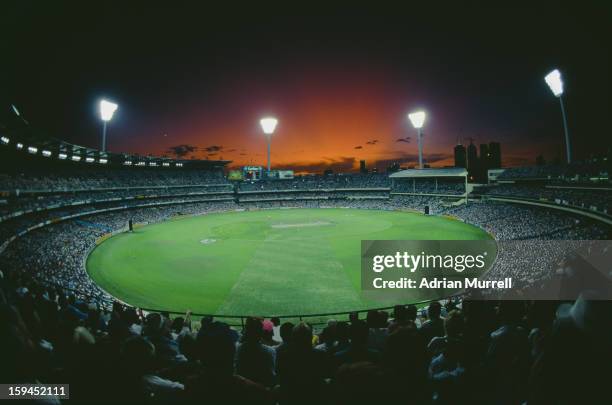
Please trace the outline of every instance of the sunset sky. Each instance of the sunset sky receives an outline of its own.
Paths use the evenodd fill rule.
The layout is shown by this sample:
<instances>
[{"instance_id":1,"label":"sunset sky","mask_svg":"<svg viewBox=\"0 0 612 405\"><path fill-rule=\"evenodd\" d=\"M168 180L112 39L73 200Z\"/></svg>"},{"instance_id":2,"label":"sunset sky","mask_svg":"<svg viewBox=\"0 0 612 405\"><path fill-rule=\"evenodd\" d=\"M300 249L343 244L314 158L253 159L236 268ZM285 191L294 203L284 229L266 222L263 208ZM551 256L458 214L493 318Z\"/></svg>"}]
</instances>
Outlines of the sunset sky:
<instances>
[{"instance_id":1,"label":"sunset sky","mask_svg":"<svg viewBox=\"0 0 612 405\"><path fill-rule=\"evenodd\" d=\"M2 65L0 84L6 91L1 101L16 104L31 123L51 135L79 144L98 148L101 128L95 107L102 96L117 102L120 107L109 127L109 150L173 156L232 160L232 165L265 164L265 141L257 120L271 114L280 121L272 142L272 167L315 173L330 168L339 171L356 170L361 159L382 169L394 161L408 166L416 161L416 132L409 124L405 114L416 109L424 109L428 115L424 130L425 161L433 166L453 165L452 150L457 141L478 143L501 142L504 166L533 164L538 153L550 160L563 156L563 136L558 102L546 87L542 76L557 66L566 78L566 104L577 157L585 157L611 145L607 120L611 98L603 88L609 88L609 9L586 5L580 14L570 10L478 8L458 10L412 9L413 14L386 9L374 10L317 9L316 5L298 14L248 10L240 13L176 6L170 9L110 4L96 11L75 4L38 6L20 2L8 7L9 25L4 25L0 45L8 63Z\"/></svg>"}]
</instances>

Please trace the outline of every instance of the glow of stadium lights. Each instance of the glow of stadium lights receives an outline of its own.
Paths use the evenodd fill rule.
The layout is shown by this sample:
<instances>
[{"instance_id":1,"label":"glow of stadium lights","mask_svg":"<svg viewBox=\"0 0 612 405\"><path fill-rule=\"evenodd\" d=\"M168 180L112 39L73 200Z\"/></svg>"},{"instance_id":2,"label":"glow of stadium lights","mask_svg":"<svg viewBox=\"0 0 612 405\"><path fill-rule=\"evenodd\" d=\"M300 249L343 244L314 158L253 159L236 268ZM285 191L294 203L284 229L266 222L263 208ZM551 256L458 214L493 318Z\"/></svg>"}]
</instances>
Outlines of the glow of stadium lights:
<instances>
[{"instance_id":1,"label":"glow of stadium lights","mask_svg":"<svg viewBox=\"0 0 612 405\"><path fill-rule=\"evenodd\" d=\"M113 103L103 99L100 102L100 115L103 122L102 145L102 151L105 152L106 150L106 142L107 122L111 120L114 114L118 107L117 103Z\"/></svg>"},{"instance_id":2,"label":"glow of stadium lights","mask_svg":"<svg viewBox=\"0 0 612 405\"><path fill-rule=\"evenodd\" d=\"M127 166L128 166L132 165L132 161L127 160L126 162L125 160L123 164Z\"/></svg>"},{"instance_id":3,"label":"glow of stadium lights","mask_svg":"<svg viewBox=\"0 0 612 405\"><path fill-rule=\"evenodd\" d=\"M549 73L545 77L545 82L549 87L555 97L559 99L563 124L564 129L566 152L566 159L568 164L570 164L572 159L571 148L571 144L567 122L566 114L562 96L564 92L564 87L560 71L557 69L555 69Z\"/></svg>"},{"instance_id":4,"label":"glow of stadium lights","mask_svg":"<svg viewBox=\"0 0 612 405\"><path fill-rule=\"evenodd\" d=\"M85 161L88 163L92 163L96 160L94 158L90 157L86 157Z\"/></svg>"},{"instance_id":5,"label":"glow of stadium lights","mask_svg":"<svg viewBox=\"0 0 612 405\"><path fill-rule=\"evenodd\" d=\"M419 129L423 127L425 121L426 115L426 113L422 111L412 113L408 114L408 117L412 124L414 128Z\"/></svg>"},{"instance_id":6,"label":"glow of stadium lights","mask_svg":"<svg viewBox=\"0 0 612 405\"><path fill-rule=\"evenodd\" d=\"M178 167L183 167L183 163L176 163L175 166Z\"/></svg>"},{"instance_id":7,"label":"glow of stadium lights","mask_svg":"<svg viewBox=\"0 0 612 405\"><path fill-rule=\"evenodd\" d=\"M277 119L273 117L265 117L260 120L260 124L265 135L267 140L267 174L269 178L271 169L270 148L271 150L271 137L275 130L278 123Z\"/></svg>"},{"instance_id":8,"label":"glow of stadium lights","mask_svg":"<svg viewBox=\"0 0 612 405\"><path fill-rule=\"evenodd\" d=\"M75 161L76 162L80 161L81 160L81 156L75 155L74 154L71 158L71 160Z\"/></svg>"},{"instance_id":9,"label":"glow of stadium lights","mask_svg":"<svg viewBox=\"0 0 612 405\"><path fill-rule=\"evenodd\" d=\"M106 164L109 162L107 161L109 160L103 158L99 159L99 163L102 164Z\"/></svg>"},{"instance_id":10,"label":"glow of stadium lights","mask_svg":"<svg viewBox=\"0 0 612 405\"><path fill-rule=\"evenodd\" d=\"M545 81L553 93L555 97L560 97L563 93L563 83L559 69L555 69L545 76Z\"/></svg>"},{"instance_id":11,"label":"glow of stadium lights","mask_svg":"<svg viewBox=\"0 0 612 405\"><path fill-rule=\"evenodd\" d=\"M155 162L151 162L150 161L149 166L157 166L157 163Z\"/></svg>"},{"instance_id":12,"label":"glow of stadium lights","mask_svg":"<svg viewBox=\"0 0 612 405\"><path fill-rule=\"evenodd\" d=\"M165 167L169 167L170 165L170 163L166 162L165 161L162 165Z\"/></svg>"},{"instance_id":13,"label":"glow of stadium lights","mask_svg":"<svg viewBox=\"0 0 612 405\"><path fill-rule=\"evenodd\" d=\"M67 158L67 154L63 153L59 153L58 156L59 159L64 160Z\"/></svg>"},{"instance_id":14,"label":"glow of stadium lights","mask_svg":"<svg viewBox=\"0 0 612 405\"><path fill-rule=\"evenodd\" d=\"M419 168L421 169L423 168L422 135L422 128L424 124L426 117L426 113L423 111L419 111L408 114L408 117L414 128L417 129L418 154L419 162Z\"/></svg>"},{"instance_id":15,"label":"glow of stadium lights","mask_svg":"<svg viewBox=\"0 0 612 405\"><path fill-rule=\"evenodd\" d=\"M4 144L9 144L10 140L8 137L2 136L1 138L0 136L0 141Z\"/></svg>"},{"instance_id":16,"label":"glow of stadium lights","mask_svg":"<svg viewBox=\"0 0 612 405\"><path fill-rule=\"evenodd\" d=\"M34 154L36 154L38 151L39 150L35 147L31 146L30 145L27 149L29 153Z\"/></svg>"},{"instance_id":17,"label":"glow of stadium lights","mask_svg":"<svg viewBox=\"0 0 612 405\"><path fill-rule=\"evenodd\" d=\"M17 143L16 146L17 149L23 149L23 146L25 146L21 143Z\"/></svg>"},{"instance_id":18,"label":"glow of stadium lights","mask_svg":"<svg viewBox=\"0 0 612 405\"><path fill-rule=\"evenodd\" d=\"M46 157L50 157L52 153L50 152L52 151L47 150L43 150L42 153L42 155Z\"/></svg>"}]
</instances>

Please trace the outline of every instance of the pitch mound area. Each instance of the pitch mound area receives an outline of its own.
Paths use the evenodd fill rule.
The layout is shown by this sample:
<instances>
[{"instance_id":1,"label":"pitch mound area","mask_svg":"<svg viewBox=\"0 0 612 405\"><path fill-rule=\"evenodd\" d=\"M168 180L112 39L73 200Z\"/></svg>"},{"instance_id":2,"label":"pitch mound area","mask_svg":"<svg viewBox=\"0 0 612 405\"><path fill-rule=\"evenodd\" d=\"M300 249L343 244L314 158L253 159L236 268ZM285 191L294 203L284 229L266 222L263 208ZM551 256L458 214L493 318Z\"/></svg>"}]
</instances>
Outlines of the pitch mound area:
<instances>
[{"instance_id":1,"label":"pitch mound area","mask_svg":"<svg viewBox=\"0 0 612 405\"><path fill-rule=\"evenodd\" d=\"M480 229L456 220L413 213L348 209L281 209L241 212L229 212L192 217L151 225L110 238L94 249L87 261L87 268L90 275L101 287L116 297L134 306L164 310L184 311L190 308L193 312L244 315L268 315L301 314L356 310L381 305L364 301L360 296L360 241L364 239L402 240L487 239L488 235Z\"/></svg>"}]
</instances>

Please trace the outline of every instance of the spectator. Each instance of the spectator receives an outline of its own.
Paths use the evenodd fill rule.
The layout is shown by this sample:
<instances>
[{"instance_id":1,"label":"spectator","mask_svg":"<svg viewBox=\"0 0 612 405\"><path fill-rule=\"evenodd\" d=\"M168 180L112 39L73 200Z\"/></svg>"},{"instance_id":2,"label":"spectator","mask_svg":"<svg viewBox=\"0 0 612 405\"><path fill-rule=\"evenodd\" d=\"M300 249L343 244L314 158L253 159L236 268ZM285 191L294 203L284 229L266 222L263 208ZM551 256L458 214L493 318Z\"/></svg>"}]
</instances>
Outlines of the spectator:
<instances>
[{"instance_id":1,"label":"spectator","mask_svg":"<svg viewBox=\"0 0 612 405\"><path fill-rule=\"evenodd\" d=\"M244 332L240 343L237 348L235 364L237 374L250 380L268 387L273 386L276 380L275 369L276 353L274 349L261 343L263 332L262 320L257 318L249 317L246 322Z\"/></svg>"},{"instance_id":2,"label":"spectator","mask_svg":"<svg viewBox=\"0 0 612 405\"><path fill-rule=\"evenodd\" d=\"M368 348L367 342L369 331L367 325L364 321L358 320L351 324L350 329L350 343L347 349L337 351L334 356L337 366L348 363L353 363L361 361L372 362L376 362L378 359L378 352Z\"/></svg>"},{"instance_id":3,"label":"spectator","mask_svg":"<svg viewBox=\"0 0 612 405\"><path fill-rule=\"evenodd\" d=\"M323 352L314 350L312 346L312 330L306 323L302 322L294 327L289 345L288 350L282 353L278 360L279 379L281 390L281 402L285 403L298 402L309 402L314 401L319 398L324 386L324 378L328 375L329 369L329 355Z\"/></svg>"},{"instance_id":4,"label":"spectator","mask_svg":"<svg viewBox=\"0 0 612 405\"><path fill-rule=\"evenodd\" d=\"M434 301L429 304L427 312L428 320L421 326L420 330L423 335L426 342L428 343L435 337L440 337L444 336L444 321L441 317L441 305L438 301Z\"/></svg>"}]
</instances>

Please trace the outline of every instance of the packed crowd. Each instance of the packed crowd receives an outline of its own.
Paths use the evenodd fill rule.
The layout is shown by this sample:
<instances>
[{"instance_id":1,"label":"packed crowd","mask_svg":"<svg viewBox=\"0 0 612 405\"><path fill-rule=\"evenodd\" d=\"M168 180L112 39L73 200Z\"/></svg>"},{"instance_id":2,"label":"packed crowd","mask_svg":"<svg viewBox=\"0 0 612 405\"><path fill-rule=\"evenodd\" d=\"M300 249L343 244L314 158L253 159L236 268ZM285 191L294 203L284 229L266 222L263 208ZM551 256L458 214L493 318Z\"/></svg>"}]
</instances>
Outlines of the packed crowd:
<instances>
[{"instance_id":1,"label":"packed crowd","mask_svg":"<svg viewBox=\"0 0 612 405\"><path fill-rule=\"evenodd\" d=\"M445 213L459 217L468 222L484 229L500 240L533 239L606 239L609 230L602 225L550 209L544 209L537 207L500 203L484 202L474 203L466 205L461 205L447 209Z\"/></svg>"},{"instance_id":2,"label":"packed crowd","mask_svg":"<svg viewBox=\"0 0 612 405\"><path fill-rule=\"evenodd\" d=\"M255 193L251 192L247 193L238 193L239 202L254 201L277 200L297 200L320 199L328 200L345 199L363 199L372 198L389 199L389 192L382 190L374 190L370 189L361 191L341 190L321 190L314 192L307 191L273 192L261 192Z\"/></svg>"},{"instance_id":3,"label":"packed crowd","mask_svg":"<svg viewBox=\"0 0 612 405\"><path fill-rule=\"evenodd\" d=\"M52 226L43 227L35 231L30 232L15 240L0 256L0 269L17 267L27 269L31 276L47 284L63 286L81 294L96 298L100 304L110 301L111 297L98 288L85 272L84 261L99 237L114 231L125 229L130 218L134 223L151 223L160 222L178 215L206 214L210 212L225 211L236 207L233 201L193 203L132 209L98 214L62 222Z\"/></svg>"},{"instance_id":4,"label":"packed crowd","mask_svg":"<svg viewBox=\"0 0 612 405\"><path fill-rule=\"evenodd\" d=\"M535 166L530 166L507 168L497 178L501 180L530 179L544 179L558 181L587 181L591 178L597 178L610 171L610 164L603 160L596 162L576 161L568 165L552 164L547 164Z\"/></svg>"},{"instance_id":5,"label":"packed crowd","mask_svg":"<svg viewBox=\"0 0 612 405\"><path fill-rule=\"evenodd\" d=\"M329 189L354 188L389 188L391 184L390 180L387 174L374 174L345 174L317 175L299 176L293 179L279 180L264 180L252 182L243 182L238 185L238 191L255 191L278 190L306 190Z\"/></svg>"},{"instance_id":6,"label":"packed crowd","mask_svg":"<svg viewBox=\"0 0 612 405\"><path fill-rule=\"evenodd\" d=\"M174 186L189 185L222 184L228 183L222 170L166 169L140 168L117 169L103 168L85 168L87 169L65 171L57 170L52 173L32 171L22 173L6 174L0 174L0 191L23 190L34 191L66 191L117 188L138 187L157 185Z\"/></svg>"},{"instance_id":7,"label":"packed crowd","mask_svg":"<svg viewBox=\"0 0 612 405\"><path fill-rule=\"evenodd\" d=\"M192 196L204 196L209 197L221 195L233 195L233 190L230 184L224 185L209 185L205 186L173 187L128 188L109 191L96 191L62 192L38 194L30 194L0 198L0 219L16 212L23 212L47 210L77 205L87 205L95 203L126 200L142 199L187 197Z\"/></svg>"},{"instance_id":8,"label":"packed crowd","mask_svg":"<svg viewBox=\"0 0 612 405\"><path fill-rule=\"evenodd\" d=\"M30 269L33 275L46 282L66 285L96 297L108 299L89 279L83 269L82 259L100 235L123 228L130 217L136 222L156 222L180 212L199 213L221 209L299 207L314 208L341 207L386 210L407 209L423 212L427 206L432 214L453 216L484 229L499 240L601 239L609 238L609 229L589 221L548 209L507 204L485 203L456 204L459 198L445 200L436 196L418 195L381 195L379 191L360 192L336 190L316 193L308 192L242 194L236 202L231 194L221 193L214 195L196 193L183 196L179 195L161 198L130 199L83 206L73 205L3 221L0 230L0 242L39 223L63 216L75 215L113 208L112 212L91 214L26 233L9 245L0 260L4 265ZM551 273L539 266L540 271L532 270L514 274L515 279L527 283L547 277ZM533 260L543 260L534 249ZM505 268L499 271L512 271Z\"/></svg>"},{"instance_id":9,"label":"packed crowd","mask_svg":"<svg viewBox=\"0 0 612 405\"><path fill-rule=\"evenodd\" d=\"M534 199L543 199L565 205L569 205L587 209L594 209L604 213L608 213L612 212L612 187L596 187L574 186L570 188L569 186L548 186L544 184L537 185L519 184L500 184L492 187L482 187L476 190L475 193L486 195L510 197L518 197Z\"/></svg>"},{"instance_id":10,"label":"packed crowd","mask_svg":"<svg viewBox=\"0 0 612 405\"><path fill-rule=\"evenodd\" d=\"M465 184L463 179L456 180L448 179L394 179L392 187L392 192L408 193L441 194L464 195L466 191L465 188Z\"/></svg>"},{"instance_id":11,"label":"packed crowd","mask_svg":"<svg viewBox=\"0 0 612 405\"><path fill-rule=\"evenodd\" d=\"M322 330L315 330L308 324L249 318L241 331L209 318L193 323L190 315L172 319L166 314L148 313L119 305L88 278L83 263L99 236L125 228L130 218L136 223L160 222L172 217L238 209L293 207L323 208L338 207L384 210L409 209L453 216L482 228L499 240L527 241L502 245L497 263L486 277L513 277L516 283L530 287L544 284L557 271L568 271L567 261L559 261L568 245L555 245L555 240L608 239L610 230L593 222L549 209L487 202L456 205L460 198L419 195L389 195L388 191L353 192L341 188L390 187L379 175L332 176L320 182L308 178L240 186L240 190L272 192L239 195L238 202L223 192L216 196L205 195L209 188L146 189L152 193L169 193L131 201L132 191L101 192L90 195L119 198L117 202L91 203L83 207L70 205L2 221L0 228L0 242L32 225L59 216L83 213L93 209L131 208L82 216L25 233L0 252L0 346L1 382L70 382L72 399L90 398L93 391L99 400L175 400L221 402L246 400L267 403L393 401L413 403L552 403L597 402L606 376L587 364L593 357L607 365L610 359L610 308L597 308L609 303L578 300L573 307L586 306L596 314L582 320L567 315L567 308L551 302L449 301L443 306L434 301L424 314L412 306L397 306L393 312L370 311L364 320L353 314L349 322L330 320ZM104 177L75 183L80 187L114 187ZM45 196L42 203L60 203L66 195L76 198L90 196L89 192ZM421 189L453 194L451 187L425 183ZM47 178L43 182L48 189L58 190L67 185ZM195 176L182 184L202 184L202 177ZM276 192L279 184L287 185L291 193ZM311 189L336 189L330 192L299 192ZM100 393L99 386L118 387ZM521 257L524 265L516 266L516 257ZM569 390L577 382L582 390Z\"/></svg>"},{"instance_id":12,"label":"packed crowd","mask_svg":"<svg viewBox=\"0 0 612 405\"><path fill-rule=\"evenodd\" d=\"M356 312L346 321L329 320L319 332L306 322L293 323L279 319L248 318L242 331L209 317L195 322L189 312L173 319L166 313L147 313L115 303L108 309L55 288L38 283L27 271L0 271L0 380L4 383L69 383L71 401L96 400L107 403L113 400L150 403L164 401L224 403L250 402L270 404L313 403L492 404L600 403L608 396L607 373L592 363L604 365L612 363L612 306L610 301L593 301L588 293L582 294L575 302L562 304L552 301L484 301L468 298L431 303L421 312L413 305L394 307L392 312L371 310L363 319ZM51 398L49 403L61 403Z\"/></svg>"}]
</instances>

